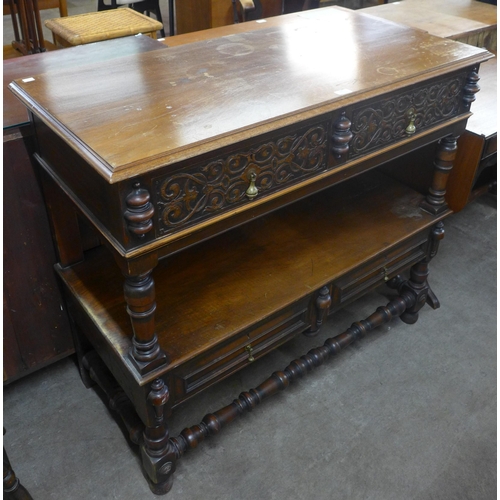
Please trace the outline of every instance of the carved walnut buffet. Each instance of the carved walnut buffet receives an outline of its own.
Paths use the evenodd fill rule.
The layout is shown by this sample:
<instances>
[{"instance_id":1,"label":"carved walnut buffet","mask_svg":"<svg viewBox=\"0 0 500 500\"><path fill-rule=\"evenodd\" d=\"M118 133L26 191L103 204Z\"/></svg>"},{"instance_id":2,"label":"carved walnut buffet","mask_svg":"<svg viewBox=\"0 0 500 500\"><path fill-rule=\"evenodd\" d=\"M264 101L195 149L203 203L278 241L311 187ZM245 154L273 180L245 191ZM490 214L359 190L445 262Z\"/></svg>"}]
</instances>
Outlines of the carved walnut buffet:
<instances>
[{"instance_id":1,"label":"carved walnut buffet","mask_svg":"<svg viewBox=\"0 0 500 500\"><path fill-rule=\"evenodd\" d=\"M463 133L478 86L478 65L491 56L487 51L446 40L353 11L325 8L291 18L281 26L121 58L104 63L92 63L92 47L88 45L89 63L74 69L62 69L12 82L11 89L30 110L37 144L35 153L59 254L58 273L66 293L85 382L98 381L128 426L132 440L140 444L144 469L155 494L170 490L177 462L188 449L321 363L367 332L397 316L412 324L425 302L436 308L440 304L427 284L428 266L443 235L443 220L450 212L444 197L459 134ZM300 333L314 336L327 315L385 281L397 291L393 301L270 377L267 381L171 439L166 418L177 405ZM426 197L384 175L375 167L431 143L437 143L433 175ZM101 246L88 245L80 236L81 219L86 221L100 237ZM410 269L408 280L400 275Z\"/></svg>"}]
</instances>

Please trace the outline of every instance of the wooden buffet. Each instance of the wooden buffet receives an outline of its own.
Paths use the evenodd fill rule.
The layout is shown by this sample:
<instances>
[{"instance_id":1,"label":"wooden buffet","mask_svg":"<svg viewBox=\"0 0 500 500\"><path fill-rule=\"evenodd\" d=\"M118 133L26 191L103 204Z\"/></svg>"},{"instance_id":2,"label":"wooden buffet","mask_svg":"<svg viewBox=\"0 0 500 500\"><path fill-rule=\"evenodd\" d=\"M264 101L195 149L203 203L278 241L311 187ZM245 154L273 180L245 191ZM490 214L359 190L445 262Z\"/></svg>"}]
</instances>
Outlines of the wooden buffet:
<instances>
[{"instance_id":1,"label":"wooden buffet","mask_svg":"<svg viewBox=\"0 0 500 500\"><path fill-rule=\"evenodd\" d=\"M4 212L3 227L5 236L3 250L4 254L3 379L6 384L73 353L74 349L66 310L53 269L56 258L43 197L31 162L33 135L26 107L9 91L8 86L12 80L28 75L50 72L57 68L76 68L89 59L87 51L78 49L43 53L3 61L3 152ZM145 36L106 41L94 47L92 56L94 61L105 61L132 53L167 49L164 45Z\"/></svg>"},{"instance_id":2,"label":"wooden buffet","mask_svg":"<svg viewBox=\"0 0 500 500\"><path fill-rule=\"evenodd\" d=\"M446 185L455 154L458 136L464 131L478 87L479 64L492 56L486 50L452 42L351 10L327 8L285 18L280 26L92 63L94 47L87 45L88 64L27 76L12 83L11 89L30 111L36 143L35 153L58 252L57 271L67 296L84 381L97 381L127 424L132 439L140 445L144 470L154 493L166 493L171 487L175 468L182 455L264 398L274 394L374 328L398 316L406 323L414 323L425 302L435 308L440 304L427 283L428 266L444 233L442 220L451 213L445 201ZM272 375L269 379L175 437L169 437L167 417L180 403L245 366L299 333L314 336L328 314L384 282L396 290L394 298L369 317ZM425 196L383 174L378 166L436 142L433 173ZM98 238L82 237L82 228L90 226Z\"/></svg>"}]
</instances>

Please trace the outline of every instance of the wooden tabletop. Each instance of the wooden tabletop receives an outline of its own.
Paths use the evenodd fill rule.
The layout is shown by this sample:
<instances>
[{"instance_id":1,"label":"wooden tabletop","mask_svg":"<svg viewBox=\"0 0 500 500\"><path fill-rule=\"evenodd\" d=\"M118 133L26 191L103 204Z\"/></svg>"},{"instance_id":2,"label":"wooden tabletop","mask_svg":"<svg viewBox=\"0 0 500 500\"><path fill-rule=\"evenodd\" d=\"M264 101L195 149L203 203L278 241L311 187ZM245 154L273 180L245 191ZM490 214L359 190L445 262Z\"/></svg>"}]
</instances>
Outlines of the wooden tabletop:
<instances>
[{"instance_id":1,"label":"wooden tabletop","mask_svg":"<svg viewBox=\"0 0 500 500\"><path fill-rule=\"evenodd\" d=\"M488 58L486 50L433 37L425 33L354 11L330 8L301 12L300 21L250 32L115 59L113 63L99 62L79 67L76 78L74 68L66 68L39 75L31 75L33 80L16 82L13 89L41 118L74 148L83 149L89 164L111 183L216 149L327 112L364 97L377 95L451 71Z\"/></svg>"},{"instance_id":2,"label":"wooden tabletop","mask_svg":"<svg viewBox=\"0 0 500 500\"><path fill-rule=\"evenodd\" d=\"M497 27L497 10L496 6L488 4L475 0L405 0L367 8L363 11L378 17L424 30L434 35L449 38L457 38L467 34Z\"/></svg>"},{"instance_id":3,"label":"wooden tabletop","mask_svg":"<svg viewBox=\"0 0 500 500\"><path fill-rule=\"evenodd\" d=\"M14 59L4 60L3 65L3 129L20 126L28 122L28 116L26 108L14 95L8 88L9 83L16 79L25 78L63 68L75 68L89 62L89 51L91 51L93 61L108 61L117 57L154 50L165 49L165 45L147 36L140 36L136 37L129 37L93 44L91 49L77 47L19 57Z\"/></svg>"}]
</instances>

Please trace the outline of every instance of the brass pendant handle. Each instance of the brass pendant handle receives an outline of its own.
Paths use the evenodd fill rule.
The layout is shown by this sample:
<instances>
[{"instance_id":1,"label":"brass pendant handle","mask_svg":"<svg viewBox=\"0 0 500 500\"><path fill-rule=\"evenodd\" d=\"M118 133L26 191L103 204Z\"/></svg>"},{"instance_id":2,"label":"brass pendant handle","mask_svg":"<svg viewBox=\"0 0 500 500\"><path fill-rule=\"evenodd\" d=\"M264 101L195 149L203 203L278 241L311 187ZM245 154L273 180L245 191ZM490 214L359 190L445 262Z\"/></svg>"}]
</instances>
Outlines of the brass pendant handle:
<instances>
[{"instance_id":1,"label":"brass pendant handle","mask_svg":"<svg viewBox=\"0 0 500 500\"><path fill-rule=\"evenodd\" d=\"M250 184L245 193L247 197L251 200L257 196L258 194L258 189L255 184L256 179L257 175L255 171L251 171L249 176L250 180Z\"/></svg>"},{"instance_id":2,"label":"brass pendant handle","mask_svg":"<svg viewBox=\"0 0 500 500\"><path fill-rule=\"evenodd\" d=\"M245 348L248 354L248 361L250 362L252 362L256 359L253 356L252 351L253 353L253 347L252 349L251 345L247 345Z\"/></svg>"},{"instance_id":3,"label":"brass pendant handle","mask_svg":"<svg viewBox=\"0 0 500 500\"><path fill-rule=\"evenodd\" d=\"M410 109L407 114L410 121L408 125L405 130L405 133L409 136L413 135L416 131L415 123L416 115L416 114L414 109Z\"/></svg>"}]
</instances>

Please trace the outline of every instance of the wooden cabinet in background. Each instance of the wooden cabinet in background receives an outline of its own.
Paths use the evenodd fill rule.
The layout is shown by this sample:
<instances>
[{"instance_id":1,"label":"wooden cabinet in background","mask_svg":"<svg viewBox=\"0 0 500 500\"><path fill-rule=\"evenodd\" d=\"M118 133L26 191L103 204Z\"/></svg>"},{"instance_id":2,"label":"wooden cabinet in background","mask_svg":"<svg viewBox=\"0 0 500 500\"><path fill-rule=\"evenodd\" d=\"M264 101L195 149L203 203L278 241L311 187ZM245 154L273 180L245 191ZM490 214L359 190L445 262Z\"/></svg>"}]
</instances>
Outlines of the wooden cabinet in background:
<instances>
[{"instance_id":1,"label":"wooden cabinet in background","mask_svg":"<svg viewBox=\"0 0 500 500\"><path fill-rule=\"evenodd\" d=\"M56 259L43 198L33 171L23 134L27 127L4 131L4 170L3 174L4 214L3 222L4 240L3 244L4 256L4 383L9 382L74 352L69 323L53 270Z\"/></svg>"}]
</instances>

